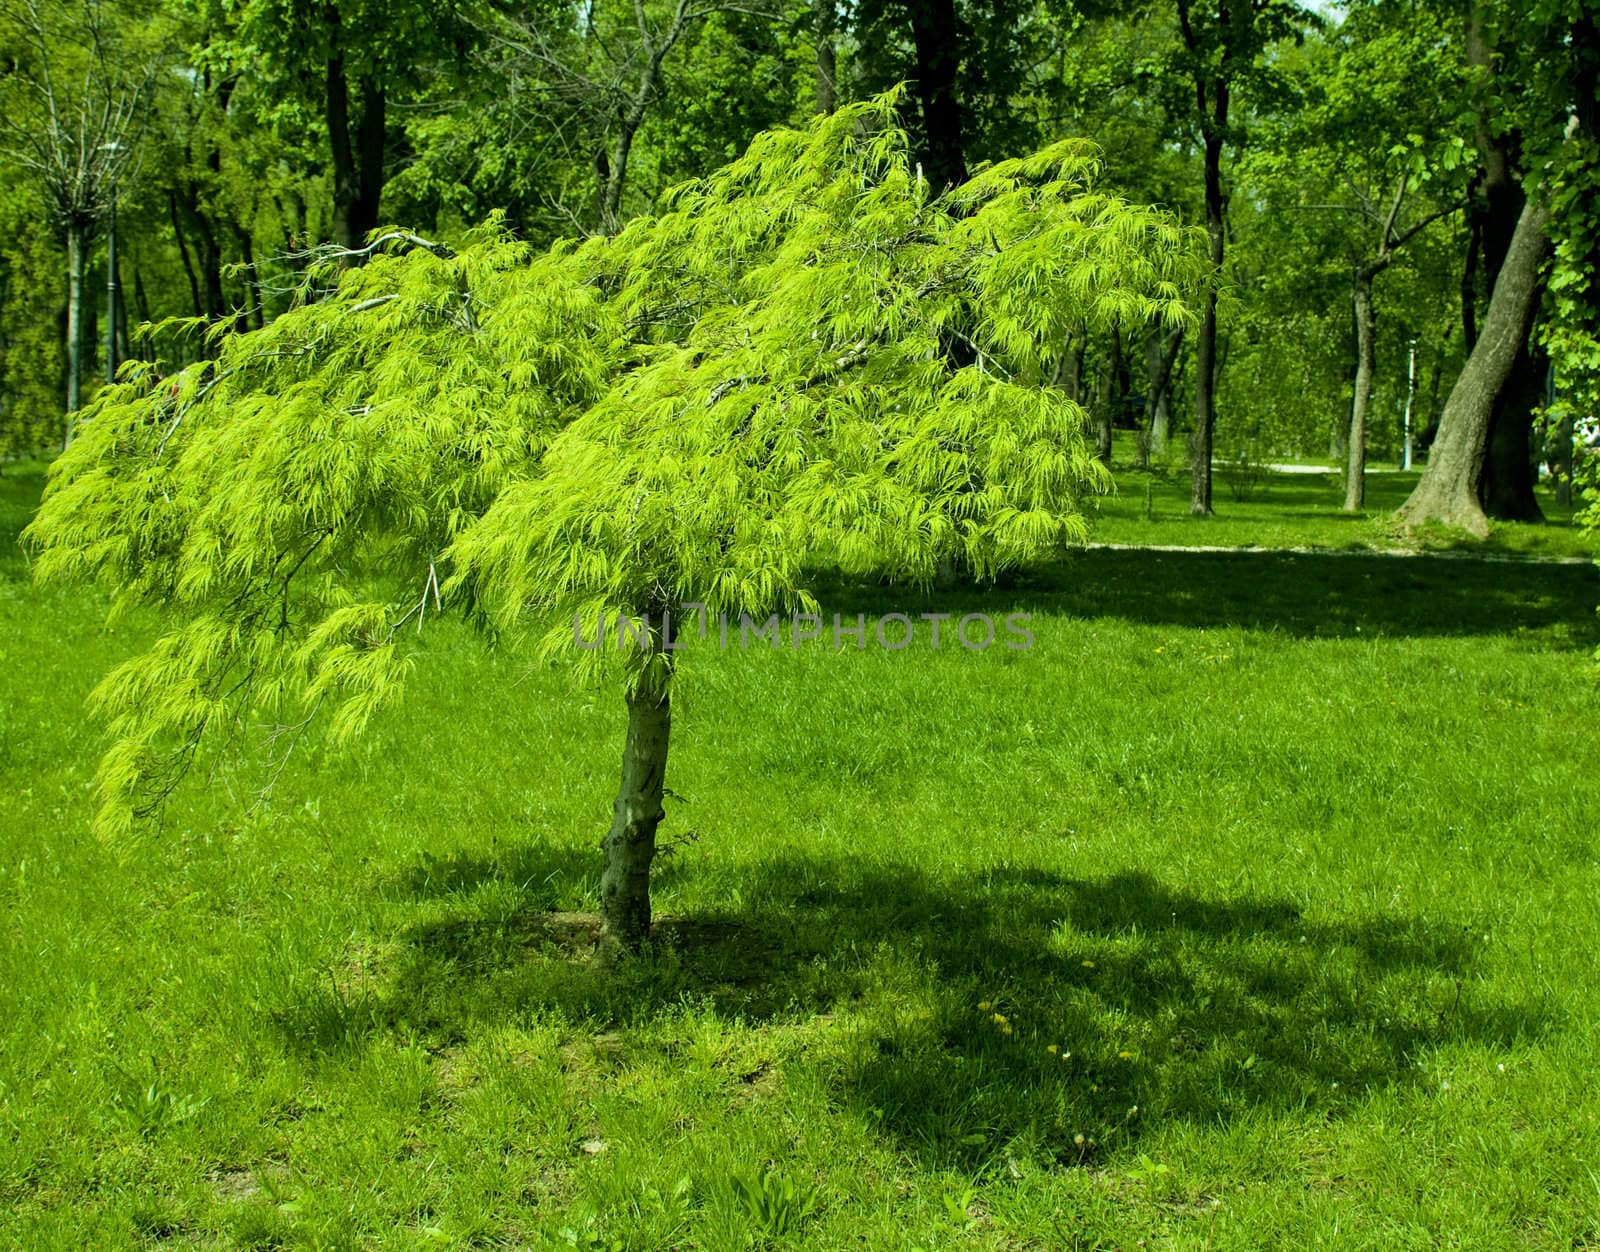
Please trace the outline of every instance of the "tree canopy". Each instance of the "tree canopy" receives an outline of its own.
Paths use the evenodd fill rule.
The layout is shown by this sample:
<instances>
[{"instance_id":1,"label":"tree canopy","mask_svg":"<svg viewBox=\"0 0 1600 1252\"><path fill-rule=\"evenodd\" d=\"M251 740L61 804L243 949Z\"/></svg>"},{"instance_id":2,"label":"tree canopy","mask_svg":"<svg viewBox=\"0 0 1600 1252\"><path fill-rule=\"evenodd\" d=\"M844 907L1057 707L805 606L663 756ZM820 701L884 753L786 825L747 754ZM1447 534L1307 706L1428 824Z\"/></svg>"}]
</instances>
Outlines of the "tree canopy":
<instances>
[{"instance_id":1,"label":"tree canopy","mask_svg":"<svg viewBox=\"0 0 1600 1252\"><path fill-rule=\"evenodd\" d=\"M919 174L888 96L845 107L804 129L765 132L737 162L673 191L666 210L609 235L533 249L492 223L457 251L396 229L378 235L360 267L341 249L313 267L296 306L258 330L220 324L211 355L174 373L140 362L91 403L31 528L40 577L100 579L125 603L161 604L178 620L149 651L117 669L96 692L116 741L102 768L103 827L117 831L166 793L207 729L226 732L262 715L294 727L331 701L331 733L348 737L397 691L410 660L405 624L459 602L501 630L543 629L547 651L571 643L573 617L665 615L693 602L714 613L765 615L815 608L810 579L831 568L928 583L946 559L981 577L1086 536L1079 500L1110 485L1084 441L1085 412L1060 389L1045 387L1070 325L1185 324L1205 277L1195 235L1168 216L1099 190L1094 151L1072 140L990 168L942 195ZM623 655L629 691L664 691L673 658L659 646Z\"/></svg>"}]
</instances>

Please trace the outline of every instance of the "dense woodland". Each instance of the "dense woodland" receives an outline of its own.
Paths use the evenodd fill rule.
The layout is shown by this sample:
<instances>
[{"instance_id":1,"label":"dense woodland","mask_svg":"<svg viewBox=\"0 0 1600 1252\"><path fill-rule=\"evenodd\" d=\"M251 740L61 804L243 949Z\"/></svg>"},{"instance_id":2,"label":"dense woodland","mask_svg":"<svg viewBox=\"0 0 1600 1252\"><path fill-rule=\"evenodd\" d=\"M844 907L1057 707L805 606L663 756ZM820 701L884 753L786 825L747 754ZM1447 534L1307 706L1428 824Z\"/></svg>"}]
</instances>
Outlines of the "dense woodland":
<instances>
[{"instance_id":1,"label":"dense woodland","mask_svg":"<svg viewBox=\"0 0 1600 1252\"><path fill-rule=\"evenodd\" d=\"M1087 407L1106 451L1113 427L1129 430L1137 459L1194 470L1194 509L1209 510L1211 463L1304 458L1347 466L1347 506L1361 508L1363 460L1403 461L1408 427L1420 461L1482 329L1525 202L1538 202L1543 236L1521 254L1531 285L1477 437L1487 464L1473 489L1489 517L1533 518L1538 467L1565 477L1592 406L1596 265L1596 12L1583 0L1357 0L1336 8L1257 0L1246 7L1193 1L827 0L639 0L635 5L363 2L315 5L284 0L8 0L1 28L0 447L15 454L57 447L109 368L131 356L177 364L209 353L206 324L260 327L289 306L319 248L361 249L373 229L393 222L448 245L494 214L535 249L561 237L609 233L660 204L664 191L735 158L754 136L908 82L901 118L935 187L1068 136L1100 146L1104 184L1131 201L1165 207L1208 232L1216 289L1193 328L1116 323L1072 328L1050 382ZM1448 503L1429 515L1473 525Z\"/></svg>"}]
</instances>

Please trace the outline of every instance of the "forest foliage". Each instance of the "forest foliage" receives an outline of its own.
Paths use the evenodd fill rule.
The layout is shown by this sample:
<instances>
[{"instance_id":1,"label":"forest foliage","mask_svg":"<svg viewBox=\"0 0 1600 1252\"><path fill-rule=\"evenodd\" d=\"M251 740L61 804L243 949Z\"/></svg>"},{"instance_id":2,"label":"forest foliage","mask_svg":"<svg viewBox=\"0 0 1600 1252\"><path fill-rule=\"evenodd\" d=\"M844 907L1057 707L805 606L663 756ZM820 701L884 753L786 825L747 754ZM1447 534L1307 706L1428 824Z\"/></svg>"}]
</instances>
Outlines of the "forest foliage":
<instances>
[{"instance_id":1,"label":"forest foliage","mask_svg":"<svg viewBox=\"0 0 1600 1252\"><path fill-rule=\"evenodd\" d=\"M1401 415L1410 397L1423 447L1471 345L1525 184L1552 195L1554 257L1520 410L1532 463L1593 414L1595 241L1594 18L1580 0L1515 5L1494 0L1353 0L1338 7L1255 4L1248 28L1193 0L980 3L954 0L645 0L637 6L543 4L514 9L484 0L431 4L172 3L168 0L14 0L3 10L0 157L10 170L0 202L0 445L14 453L51 447L64 437L72 230L82 237L80 376L85 400L115 357L185 362L207 355L210 341L185 319L260 327L290 308L319 245L358 247L384 222L457 246L489 220L536 252L559 238L611 232L664 204L668 189L737 157L756 134L908 82L900 116L929 181L945 186L977 168L1071 138L1101 146L1106 189L1203 224L1208 144L1215 144L1227 246L1215 354L1217 454L1222 459L1343 456L1361 356L1349 287L1395 204L1399 231L1422 223L1375 284L1370 446L1375 459L1400 456ZM1115 325L1080 329L1055 380L1108 426L1146 427L1146 451L1181 459L1196 386L1197 335L1156 340ZM55 125L74 160L119 142L127 162L72 229L51 203L58 189L23 159ZM113 199L118 243L115 343L107 343L106 245ZM125 125L105 134L108 101L129 109ZM166 343L134 334L140 323L167 324ZM1557 362L1553 388L1538 385L1548 358Z\"/></svg>"}]
</instances>

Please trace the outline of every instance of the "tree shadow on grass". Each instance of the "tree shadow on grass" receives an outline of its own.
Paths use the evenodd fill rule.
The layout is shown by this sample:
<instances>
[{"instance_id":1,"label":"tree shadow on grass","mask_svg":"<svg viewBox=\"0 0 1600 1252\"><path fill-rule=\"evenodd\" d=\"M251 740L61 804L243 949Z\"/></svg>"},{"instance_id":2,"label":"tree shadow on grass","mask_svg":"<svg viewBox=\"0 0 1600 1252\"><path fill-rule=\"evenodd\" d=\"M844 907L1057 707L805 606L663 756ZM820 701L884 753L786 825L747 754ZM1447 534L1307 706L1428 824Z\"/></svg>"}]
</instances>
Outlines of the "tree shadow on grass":
<instances>
[{"instance_id":1,"label":"tree shadow on grass","mask_svg":"<svg viewBox=\"0 0 1600 1252\"><path fill-rule=\"evenodd\" d=\"M1298 638L1330 638L1515 636L1552 650L1590 650L1600 638L1594 607L1600 600L1600 573L1594 566L1496 562L1432 556L1406 557L1360 554L1107 550L1087 550L1045 566L1009 575L993 588L961 588L930 593L836 581L818 593L828 612L985 612L998 619L1015 611L1191 628L1237 628L1275 632Z\"/></svg>"},{"instance_id":2,"label":"tree shadow on grass","mask_svg":"<svg viewBox=\"0 0 1600 1252\"><path fill-rule=\"evenodd\" d=\"M785 1063L817 1069L841 1107L873 1122L929 1163L972 1169L1005 1144L1077 1164L1138 1138L1145 1127L1179 1118L1205 1124L1253 1113L1313 1109L1332 1116L1373 1089L1437 1082L1418 1065L1433 1047L1458 1041L1499 1049L1550 1027L1542 1007L1497 998L1472 976L1480 934L1414 917L1380 916L1345 922L1313 922L1283 899L1217 899L1138 873L1085 881L1022 868L940 879L914 866L857 858L820 866L799 858L767 861L743 881L741 907L713 916L662 919L647 955L608 967L595 958L593 916L554 912L532 900L486 911L469 905L474 888L523 876L531 854L517 853L514 867L458 865L455 891L464 904L439 915L435 872L422 873L419 905L435 915L406 929L368 988L354 1031L304 1030L327 1012L315 998L283 1026L297 1047L359 1047L376 1034L400 1030L445 1047L494 1024L553 1009L580 1030L609 1033L651 1026L690 1005L754 1026L775 1022L814 1028L825 1045ZM567 853L533 856L549 874L581 872Z\"/></svg>"}]
</instances>

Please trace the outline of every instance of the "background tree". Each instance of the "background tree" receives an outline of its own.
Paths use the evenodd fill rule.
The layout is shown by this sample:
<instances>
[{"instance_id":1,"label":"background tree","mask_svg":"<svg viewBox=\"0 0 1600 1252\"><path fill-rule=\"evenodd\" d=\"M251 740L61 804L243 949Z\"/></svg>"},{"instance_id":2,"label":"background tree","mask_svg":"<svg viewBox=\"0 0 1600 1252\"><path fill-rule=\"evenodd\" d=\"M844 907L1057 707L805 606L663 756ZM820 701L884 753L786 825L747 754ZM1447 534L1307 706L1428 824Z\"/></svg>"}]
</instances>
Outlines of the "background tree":
<instances>
[{"instance_id":1,"label":"background tree","mask_svg":"<svg viewBox=\"0 0 1600 1252\"><path fill-rule=\"evenodd\" d=\"M45 210L65 239L67 292L65 404L69 416L80 408L84 347L86 282L90 248L135 157L137 129L150 72L114 40L106 6L95 0L48 5L42 0L19 0L7 14L7 33L11 41L0 109L5 156L33 180Z\"/></svg>"},{"instance_id":2,"label":"background tree","mask_svg":"<svg viewBox=\"0 0 1600 1252\"><path fill-rule=\"evenodd\" d=\"M1464 91L1458 47L1428 13L1376 3L1357 6L1326 37L1313 40L1297 70L1305 98L1251 169L1272 192L1280 211L1334 215L1318 223L1322 236L1344 253L1356 345L1346 447L1344 511L1359 512L1364 506L1368 431L1377 361L1376 282L1422 232L1460 207L1464 191L1454 173L1465 165L1463 140L1454 130ZM1425 95L1414 90L1418 76L1432 84Z\"/></svg>"}]
</instances>

